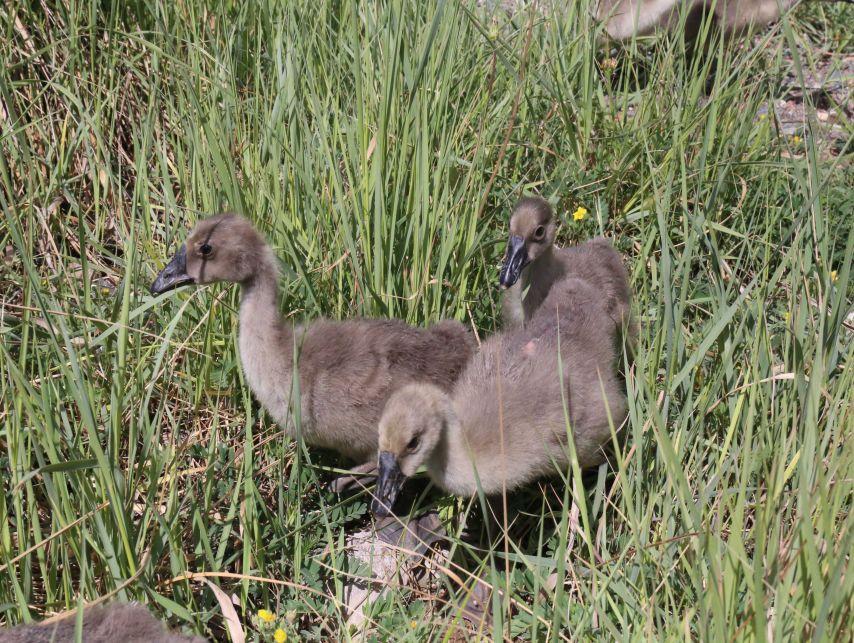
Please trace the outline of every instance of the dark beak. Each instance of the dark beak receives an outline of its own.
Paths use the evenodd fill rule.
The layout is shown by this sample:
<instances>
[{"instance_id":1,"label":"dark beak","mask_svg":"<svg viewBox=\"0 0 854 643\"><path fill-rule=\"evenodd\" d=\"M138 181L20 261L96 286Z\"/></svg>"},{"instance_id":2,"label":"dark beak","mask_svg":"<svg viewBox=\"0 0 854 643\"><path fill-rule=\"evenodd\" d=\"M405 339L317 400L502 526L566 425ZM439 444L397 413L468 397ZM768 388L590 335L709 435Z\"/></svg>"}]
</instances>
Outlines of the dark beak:
<instances>
[{"instance_id":1,"label":"dark beak","mask_svg":"<svg viewBox=\"0 0 854 643\"><path fill-rule=\"evenodd\" d=\"M400 469L397 459L391 452L384 451L379 453L378 464L378 474L377 483L372 504L372 511L376 517L381 518L389 516L392 508L405 479Z\"/></svg>"},{"instance_id":2,"label":"dark beak","mask_svg":"<svg viewBox=\"0 0 854 643\"><path fill-rule=\"evenodd\" d=\"M186 273L186 246L182 245L180 249L158 275L155 280L150 289L152 294L161 294L189 283L193 283L195 280Z\"/></svg>"},{"instance_id":3,"label":"dark beak","mask_svg":"<svg viewBox=\"0 0 854 643\"><path fill-rule=\"evenodd\" d=\"M499 282L502 288L508 288L514 285L520 277L522 271L529 262L527 247L523 238L516 236L510 236L504 260L499 277Z\"/></svg>"}]
</instances>

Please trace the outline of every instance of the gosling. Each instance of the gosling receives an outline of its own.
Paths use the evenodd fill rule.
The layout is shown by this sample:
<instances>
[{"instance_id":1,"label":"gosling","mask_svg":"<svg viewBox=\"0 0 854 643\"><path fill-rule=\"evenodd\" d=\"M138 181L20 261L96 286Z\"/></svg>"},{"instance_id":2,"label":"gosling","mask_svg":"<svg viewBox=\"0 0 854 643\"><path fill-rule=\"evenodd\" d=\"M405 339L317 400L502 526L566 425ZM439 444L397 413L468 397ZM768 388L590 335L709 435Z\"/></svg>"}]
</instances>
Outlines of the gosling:
<instances>
[{"instance_id":1,"label":"gosling","mask_svg":"<svg viewBox=\"0 0 854 643\"><path fill-rule=\"evenodd\" d=\"M451 394L425 383L406 385L390 396L379 425L378 482L372 509L379 518L388 515L406 478L424 464L429 478L439 487L458 496L471 496L480 489L487 495L515 489L537 479L566 469L569 459L568 437L572 438L578 463L583 469L603 463L606 444L628 414L624 386L616 371L615 323L603 306L597 290L585 280L570 278L557 283L528 326L495 334L485 341L464 371Z\"/></svg>"},{"instance_id":2,"label":"gosling","mask_svg":"<svg viewBox=\"0 0 854 643\"><path fill-rule=\"evenodd\" d=\"M115 603L114 604L87 608L83 611L82 634L81 640L87 643L113 643L118 640L127 643L204 643L205 639L171 632L142 605ZM70 615L63 619L53 622L25 625L0 630L0 643L71 643L76 640L76 615Z\"/></svg>"},{"instance_id":3,"label":"gosling","mask_svg":"<svg viewBox=\"0 0 854 643\"><path fill-rule=\"evenodd\" d=\"M554 245L557 226L550 203L539 197L524 197L514 207L510 220L510 234L499 280L502 290L502 320L505 328L521 326L529 321L548 296L554 284L565 278L578 278L588 282L598 292L606 311L616 324L621 333L626 333L631 341L636 333L631 317L631 291L627 274L620 255L606 238L598 237L574 247L557 249Z\"/></svg>"},{"instance_id":4,"label":"gosling","mask_svg":"<svg viewBox=\"0 0 854 643\"><path fill-rule=\"evenodd\" d=\"M186 284L209 284L215 282L231 282L241 284L238 345L242 366L251 389L264 408L294 436L295 391L293 372L296 353L298 369L300 427L302 438L308 445L331 449L358 462L372 461L376 453L378 420L390 394L402 385L419 381L448 391L475 349L472 336L461 323L447 319L425 329L412 327L399 320L357 319L336 322L322 319L295 327L281 318L279 310L277 258L268 244L246 219L234 214L222 214L201 221L152 285L151 292L157 295Z\"/></svg>"},{"instance_id":5,"label":"gosling","mask_svg":"<svg viewBox=\"0 0 854 643\"><path fill-rule=\"evenodd\" d=\"M597 19L603 22L608 36L616 40L629 40L633 37L648 35L660 29L670 29L680 24L680 7L685 7L687 24L689 32L696 32L703 13L714 13L715 21L725 34L739 35L777 20L782 14L793 6L796 0L686 0L621 0L601 0L596 4L595 14Z\"/></svg>"}]
</instances>

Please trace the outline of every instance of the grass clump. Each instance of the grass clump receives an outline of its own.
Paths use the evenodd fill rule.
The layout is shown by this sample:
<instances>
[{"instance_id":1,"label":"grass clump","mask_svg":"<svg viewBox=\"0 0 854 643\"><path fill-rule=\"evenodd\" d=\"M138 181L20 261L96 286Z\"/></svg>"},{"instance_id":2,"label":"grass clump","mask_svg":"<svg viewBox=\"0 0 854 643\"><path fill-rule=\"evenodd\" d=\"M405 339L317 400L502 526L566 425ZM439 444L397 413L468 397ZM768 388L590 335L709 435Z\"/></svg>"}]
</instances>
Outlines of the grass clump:
<instances>
[{"instance_id":1,"label":"grass clump","mask_svg":"<svg viewBox=\"0 0 854 643\"><path fill-rule=\"evenodd\" d=\"M637 358L628 378L630 413L626 442L614 463L577 484L551 484L514 497L519 525L481 546L452 537L452 571L473 573L500 589L489 606L495 637L538 640L567 638L848 639L852 628L852 450L851 127L843 106L835 107L843 143L831 145L811 108L792 139L773 109L791 80L811 72L813 46L844 62L851 41L837 25L852 9L807 9L738 46L726 46L709 33L705 58L686 58L678 30L656 41L603 49L586 3L509 14L472 3L154 3L138 0L113 5L88 1L50 6L13 1L3 8L0 83L0 247L4 248L0 358L0 620L21 623L101 597L145 601L191 631L225 637L216 595L190 574L200 572L238 598L247 624L259 609L270 609L291 640L355 636L341 608L348 560L342 548L346 534L367 524L365 495L341 499L327 490L323 459L300 450L255 406L241 377L235 345L236 291L218 287L154 300L146 288L192 220L221 209L237 209L260 224L286 266L286 314L397 316L415 324L453 316L488 334L497 327L497 273L510 205L525 191L551 197L563 219L563 243L607 233L628 258L641 326ZM374 637L438 638L465 626L458 605L469 589L445 574L430 593L393 588L369 610L362 630ZM444 499L439 508L454 534L476 517L476 504Z\"/></svg>"}]
</instances>

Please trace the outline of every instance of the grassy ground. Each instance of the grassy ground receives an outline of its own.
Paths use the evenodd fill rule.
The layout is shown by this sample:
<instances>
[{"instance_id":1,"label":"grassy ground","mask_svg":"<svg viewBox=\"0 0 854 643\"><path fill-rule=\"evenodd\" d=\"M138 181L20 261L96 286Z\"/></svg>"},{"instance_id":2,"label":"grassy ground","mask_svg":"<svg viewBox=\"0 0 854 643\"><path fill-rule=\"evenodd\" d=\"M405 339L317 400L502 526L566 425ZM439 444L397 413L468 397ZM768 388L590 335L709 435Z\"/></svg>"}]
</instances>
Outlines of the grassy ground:
<instances>
[{"instance_id":1,"label":"grassy ground","mask_svg":"<svg viewBox=\"0 0 854 643\"><path fill-rule=\"evenodd\" d=\"M686 63L678 33L651 47L637 43L611 52L594 47L599 29L574 2L549 17L523 11L513 16L441 2L93 2L56 3L51 9L13 0L0 9L0 187L2 268L0 318L0 622L26 622L103 597L144 601L176 625L213 637L227 636L216 594L193 571L236 597L241 618L252 636L255 611L269 608L292 639L344 638L355 634L423 640L471 630L458 614L469 572L500 588L489 606L496 637L538 639L851 639L854 575L847 565L854 548L852 414L852 124L839 118L847 139L840 151L826 144L812 115L795 138L781 135L769 103L784 94L787 71L801 79L815 59L851 54L850 7L809 8L739 48L708 42L709 57ZM365 495L340 498L326 489L332 459L298 449L255 405L237 367L235 289L216 287L153 299L146 288L196 217L229 207L246 213L269 235L286 267L284 311L297 316L394 315L417 324L452 315L489 334L497 325L497 273L509 206L525 191L551 197L564 219L563 244L605 232L628 257L642 330L637 360L628 380L631 413L626 442L612 467L518 494L519 525L488 542L451 537L452 575L440 574L427 589L391 588L358 631L346 625L340 606L348 574L364 573L343 551L344 536L368 525ZM477 505L431 495L453 535L478 516ZM706 100L706 67L714 61L718 69ZM582 222L566 216L582 204L591 213Z\"/></svg>"}]
</instances>

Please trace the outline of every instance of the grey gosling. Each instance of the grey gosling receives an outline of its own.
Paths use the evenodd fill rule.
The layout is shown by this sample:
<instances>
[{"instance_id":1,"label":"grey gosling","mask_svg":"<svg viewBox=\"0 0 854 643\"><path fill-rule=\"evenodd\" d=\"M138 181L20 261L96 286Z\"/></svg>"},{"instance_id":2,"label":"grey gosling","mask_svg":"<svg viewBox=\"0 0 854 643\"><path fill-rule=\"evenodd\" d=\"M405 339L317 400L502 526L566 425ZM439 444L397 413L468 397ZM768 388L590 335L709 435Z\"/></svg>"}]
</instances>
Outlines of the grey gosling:
<instances>
[{"instance_id":1,"label":"grey gosling","mask_svg":"<svg viewBox=\"0 0 854 643\"><path fill-rule=\"evenodd\" d=\"M86 643L114 643L118 641L125 643L204 643L205 639L171 632L142 605L134 604L113 603L109 605L95 606L87 608L83 611L82 640ZM71 643L76 640L76 615L72 614L55 622L25 625L0 630L0 643Z\"/></svg>"},{"instance_id":2,"label":"grey gosling","mask_svg":"<svg viewBox=\"0 0 854 643\"><path fill-rule=\"evenodd\" d=\"M680 24L680 7L684 7L688 21L698 21L703 12L713 12L716 22L726 34L738 35L754 28L761 27L776 20L795 4L796 0L601 0L596 4L595 16L605 23L605 30L610 37L617 40L628 40L635 36L648 35L659 29L669 29Z\"/></svg>"},{"instance_id":3,"label":"grey gosling","mask_svg":"<svg viewBox=\"0 0 854 643\"><path fill-rule=\"evenodd\" d=\"M447 319L427 328L414 328L399 320L361 319L334 321L319 319L297 327L280 317L278 289L279 271L273 250L247 220L235 214L222 214L201 221L152 285L151 293L159 294L185 284L209 284L213 282L233 282L241 285L238 345L243 370L252 391L271 416L293 434L291 406L295 350L297 358L302 439L309 445L331 449L360 462L375 459L379 417L389 396L396 388L411 382L425 382L444 390L449 389L474 351L473 337L461 323Z\"/></svg>"},{"instance_id":4,"label":"grey gosling","mask_svg":"<svg viewBox=\"0 0 854 643\"><path fill-rule=\"evenodd\" d=\"M558 282L528 325L492 335L471 360L450 394L423 382L402 387L391 396L381 418L379 428L378 483L371 509L380 517L388 515L404 481L423 465L434 484L455 495L469 496L481 489L486 495L514 489L536 479L565 469L568 462L568 432L572 437L579 464L585 468L600 464L606 455L602 448L611 438L611 420L617 429L626 418L627 408L623 382L616 371L615 323L603 306L598 290L584 280L571 278Z\"/></svg>"},{"instance_id":5,"label":"grey gosling","mask_svg":"<svg viewBox=\"0 0 854 643\"><path fill-rule=\"evenodd\" d=\"M597 290L606 310L622 333L627 331L630 338L635 334L631 314L631 292L627 274L620 255L606 238L598 237L573 247L557 249L554 245L557 226L550 203L540 197L523 197L512 210L509 227L510 234L499 280L502 290L502 318L505 327L519 326L529 321L544 301L555 283L569 277L578 278L588 282Z\"/></svg>"}]
</instances>

